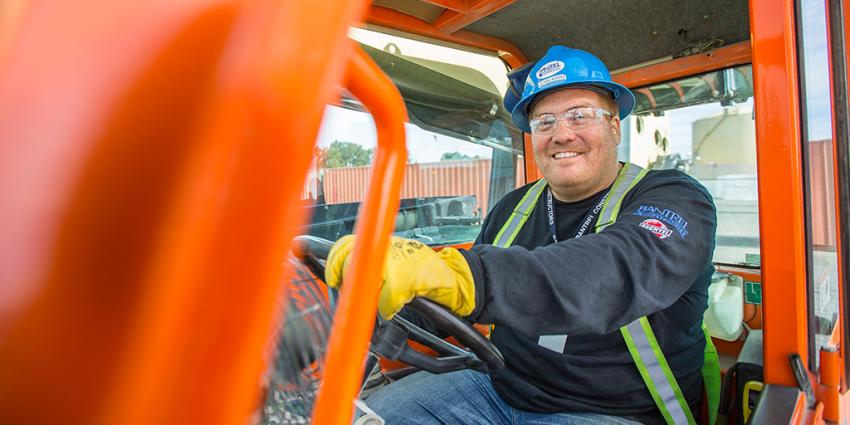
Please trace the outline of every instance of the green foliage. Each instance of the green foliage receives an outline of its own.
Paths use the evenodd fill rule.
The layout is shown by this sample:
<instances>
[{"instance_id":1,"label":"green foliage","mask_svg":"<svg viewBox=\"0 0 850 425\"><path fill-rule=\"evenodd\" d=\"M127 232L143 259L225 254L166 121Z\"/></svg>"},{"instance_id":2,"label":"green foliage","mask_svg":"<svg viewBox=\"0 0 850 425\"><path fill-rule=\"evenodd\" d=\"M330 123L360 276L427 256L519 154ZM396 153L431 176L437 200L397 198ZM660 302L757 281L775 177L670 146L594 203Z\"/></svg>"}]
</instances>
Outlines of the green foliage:
<instances>
[{"instance_id":1,"label":"green foliage","mask_svg":"<svg viewBox=\"0 0 850 425\"><path fill-rule=\"evenodd\" d=\"M350 142L335 141L327 148L321 150L320 155L324 168L338 168L345 167L364 166L372 163L374 151L373 149L364 149L361 145Z\"/></svg>"},{"instance_id":2,"label":"green foliage","mask_svg":"<svg viewBox=\"0 0 850 425\"><path fill-rule=\"evenodd\" d=\"M462 160L475 159L479 159L478 155L474 156L470 156L456 151L454 152L444 152L440 160L443 161Z\"/></svg>"}]
</instances>

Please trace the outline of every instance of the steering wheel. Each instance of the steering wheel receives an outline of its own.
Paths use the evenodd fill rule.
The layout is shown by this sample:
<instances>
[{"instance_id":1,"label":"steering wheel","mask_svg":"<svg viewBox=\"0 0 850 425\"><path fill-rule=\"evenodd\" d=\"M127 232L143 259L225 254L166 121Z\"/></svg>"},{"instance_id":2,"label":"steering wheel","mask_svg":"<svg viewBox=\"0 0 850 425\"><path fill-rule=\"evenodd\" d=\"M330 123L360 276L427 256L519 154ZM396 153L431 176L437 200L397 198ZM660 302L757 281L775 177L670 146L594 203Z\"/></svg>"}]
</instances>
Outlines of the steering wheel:
<instances>
[{"instance_id":1,"label":"steering wheel","mask_svg":"<svg viewBox=\"0 0 850 425\"><path fill-rule=\"evenodd\" d=\"M467 368L485 372L493 372L504 368L504 358L496 347L470 324L456 316L444 307L424 298L415 298L407 305L413 310L432 321L440 330L454 337L468 349L456 346L424 330L397 314L389 321L378 317L378 323L373 334L370 350L377 355L393 360L397 360L414 367L434 373L444 373ZM324 263L334 242L317 237L303 235L295 238L293 253L316 276L323 280L325 269ZM411 348L407 343L408 338L432 349L437 353L437 357L432 357Z\"/></svg>"}]
</instances>

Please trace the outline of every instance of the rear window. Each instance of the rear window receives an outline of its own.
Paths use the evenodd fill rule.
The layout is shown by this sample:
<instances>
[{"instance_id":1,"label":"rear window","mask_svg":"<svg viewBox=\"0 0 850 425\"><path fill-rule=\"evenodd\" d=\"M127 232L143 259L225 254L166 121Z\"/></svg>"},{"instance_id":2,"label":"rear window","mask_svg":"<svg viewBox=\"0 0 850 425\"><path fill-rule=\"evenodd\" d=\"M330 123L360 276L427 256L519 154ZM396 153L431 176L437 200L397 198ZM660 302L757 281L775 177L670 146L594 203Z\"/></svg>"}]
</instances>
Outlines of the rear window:
<instances>
[{"instance_id":1,"label":"rear window","mask_svg":"<svg viewBox=\"0 0 850 425\"><path fill-rule=\"evenodd\" d=\"M752 90L752 69L750 64L640 88L633 90L637 99L635 112L623 122L623 138L619 152L620 159L653 169L677 169L689 174L702 183L713 196L717 209L718 224L714 262L726 264L760 266L756 145Z\"/></svg>"}]
</instances>

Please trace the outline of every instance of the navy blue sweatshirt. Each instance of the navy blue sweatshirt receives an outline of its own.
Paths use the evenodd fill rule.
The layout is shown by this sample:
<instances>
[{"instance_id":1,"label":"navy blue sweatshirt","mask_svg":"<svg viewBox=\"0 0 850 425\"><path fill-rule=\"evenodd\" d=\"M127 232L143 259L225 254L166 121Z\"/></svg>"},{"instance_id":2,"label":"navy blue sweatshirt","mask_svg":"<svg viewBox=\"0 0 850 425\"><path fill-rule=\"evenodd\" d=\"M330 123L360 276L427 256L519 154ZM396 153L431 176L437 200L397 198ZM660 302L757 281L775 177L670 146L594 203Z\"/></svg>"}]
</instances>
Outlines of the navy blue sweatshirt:
<instances>
[{"instance_id":1,"label":"navy blue sweatshirt","mask_svg":"<svg viewBox=\"0 0 850 425\"><path fill-rule=\"evenodd\" d=\"M546 412L584 411L632 417L651 422L661 417L628 352L619 328L646 315L670 366L689 404L697 407L702 393L701 368L705 343L701 327L713 266L711 260L715 242L716 214L712 198L703 186L686 174L673 170L650 171L624 198L617 221L596 235L592 226L579 240L573 238L587 215L600 201L608 189L574 204L555 201L558 244L554 243L546 215L545 192L509 249L490 246L530 184L509 193L498 202L485 220L481 233L470 251L462 251L473 272L476 288L476 308L469 318L478 323L495 324L492 340L505 356L507 368L491 377L497 392L513 407L527 411ZM563 354L538 345L539 335L568 334Z\"/></svg>"}]
</instances>

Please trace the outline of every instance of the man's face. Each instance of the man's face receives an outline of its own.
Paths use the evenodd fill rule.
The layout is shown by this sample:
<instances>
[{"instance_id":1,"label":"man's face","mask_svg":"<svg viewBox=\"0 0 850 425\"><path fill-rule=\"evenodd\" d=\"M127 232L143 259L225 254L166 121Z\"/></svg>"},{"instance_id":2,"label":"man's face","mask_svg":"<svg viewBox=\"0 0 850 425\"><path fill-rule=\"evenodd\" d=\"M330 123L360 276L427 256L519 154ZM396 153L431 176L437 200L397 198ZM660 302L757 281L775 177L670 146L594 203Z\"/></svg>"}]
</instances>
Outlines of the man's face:
<instances>
[{"instance_id":1,"label":"man's face","mask_svg":"<svg viewBox=\"0 0 850 425\"><path fill-rule=\"evenodd\" d=\"M532 120L546 114L553 114L557 116L571 109L585 107L600 108L612 113L612 116L601 117L578 130L570 129L564 120L559 120L551 134L532 134L532 143L535 160L544 177L552 188L554 196L563 201L577 201L588 197L602 190L613 182L619 167L617 160L617 147L619 143L620 122L613 100L593 91L579 88L567 88L546 95L533 106L529 119Z\"/></svg>"}]
</instances>

